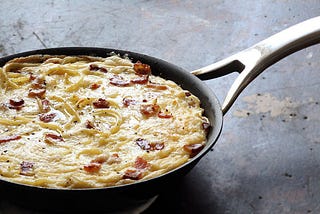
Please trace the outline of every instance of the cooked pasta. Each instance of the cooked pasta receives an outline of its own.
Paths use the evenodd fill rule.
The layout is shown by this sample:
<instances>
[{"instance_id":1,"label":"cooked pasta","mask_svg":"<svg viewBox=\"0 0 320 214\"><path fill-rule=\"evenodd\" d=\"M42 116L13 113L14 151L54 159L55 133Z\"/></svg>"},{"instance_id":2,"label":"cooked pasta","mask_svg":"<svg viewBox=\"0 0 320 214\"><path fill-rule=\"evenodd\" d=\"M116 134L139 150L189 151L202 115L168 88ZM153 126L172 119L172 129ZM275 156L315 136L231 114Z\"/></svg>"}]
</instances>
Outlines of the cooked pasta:
<instances>
[{"instance_id":1,"label":"cooked pasta","mask_svg":"<svg viewBox=\"0 0 320 214\"><path fill-rule=\"evenodd\" d=\"M14 59L6 63L0 70L0 179L23 184L52 188L98 188L125 184L152 178L167 172L185 163L198 153L205 145L209 121L203 114L199 99L173 82L151 74L151 69L149 65L115 55L106 58L85 56L65 56L34 55Z\"/></svg>"}]
</instances>

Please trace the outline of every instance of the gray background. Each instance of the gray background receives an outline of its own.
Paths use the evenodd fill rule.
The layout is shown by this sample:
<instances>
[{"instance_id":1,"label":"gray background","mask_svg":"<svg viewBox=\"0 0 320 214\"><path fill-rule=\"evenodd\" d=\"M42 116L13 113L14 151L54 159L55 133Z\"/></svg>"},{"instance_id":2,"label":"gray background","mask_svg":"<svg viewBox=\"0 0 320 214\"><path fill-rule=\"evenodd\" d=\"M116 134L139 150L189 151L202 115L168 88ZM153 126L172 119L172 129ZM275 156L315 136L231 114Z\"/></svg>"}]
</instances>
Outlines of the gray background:
<instances>
[{"instance_id":1,"label":"gray background","mask_svg":"<svg viewBox=\"0 0 320 214\"><path fill-rule=\"evenodd\" d=\"M319 132L320 110L320 71L320 46L313 46L290 56L268 69L247 87L224 118L224 127L220 138L215 146L185 178L181 179L181 185L171 192L161 195L146 213L320 213L320 136ZM32 1L2 0L0 6L0 56L36 49L66 46L91 46L124 49L151 55L173 63L189 71L200 68L242 50L283 29L306 19L320 15L320 0L267 0L263 1L245 0L199 0L195 1L169 0L70 1ZM222 101L237 74L232 74L213 80L205 81ZM36 213L30 210L24 210L2 201L0 205L0 213Z\"/></svg>"}]
</instances>

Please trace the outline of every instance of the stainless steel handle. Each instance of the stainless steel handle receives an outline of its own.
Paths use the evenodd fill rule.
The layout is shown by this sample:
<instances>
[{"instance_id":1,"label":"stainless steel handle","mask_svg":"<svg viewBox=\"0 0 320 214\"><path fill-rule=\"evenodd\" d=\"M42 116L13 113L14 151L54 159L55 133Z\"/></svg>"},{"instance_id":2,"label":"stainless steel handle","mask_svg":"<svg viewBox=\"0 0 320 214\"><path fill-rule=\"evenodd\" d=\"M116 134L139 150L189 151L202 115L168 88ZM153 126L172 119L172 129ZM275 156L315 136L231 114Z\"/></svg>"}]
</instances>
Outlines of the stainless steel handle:
<instances>
[{"instance_id":1,"label":"stainless steel handle","mask_svg":"<svg viewBox=\"0 0 320 214\"><path fill-rule=\"evenodd\" d=\"M312 45L320 43L320 16L305 21L295 25L280 32L256 44L251 47L218 62L191 72L202 79L208 79L217 77L231 73L236 71L240 73L232 85L223 103L222 108L223 115L227 112L244 88L254 79L267 68L283 58L295 52Z\"/></svg>"}]
</instances>

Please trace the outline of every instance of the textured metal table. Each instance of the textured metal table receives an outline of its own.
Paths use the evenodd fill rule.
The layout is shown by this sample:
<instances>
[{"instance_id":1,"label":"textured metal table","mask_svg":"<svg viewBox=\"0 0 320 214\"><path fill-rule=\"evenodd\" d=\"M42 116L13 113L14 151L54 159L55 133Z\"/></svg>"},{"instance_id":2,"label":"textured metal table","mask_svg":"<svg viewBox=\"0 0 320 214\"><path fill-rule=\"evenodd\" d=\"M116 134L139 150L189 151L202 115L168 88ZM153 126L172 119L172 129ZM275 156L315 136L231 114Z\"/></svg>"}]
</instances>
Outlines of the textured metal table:
<instances>
[{"instance_id":1,"label":"textured metal table","mask_svg":"<svg viewBox=\"0 0 320 214\"><path fill-rule=\"evenodd\" d=\"M145 213L320 213L320 94L320 45L303 50L290 56L268 69L255 80L241 95L225 117L223 130L220 138L215 146L186 177L181 180L181 184L167 194L160 195ZM320 0L264 1L246 1L242 0L230 1L208 0L188 1L176 0L80 1L22 1L12 0L0 2L0 56L41 48L68 46L87 46L108 47L129 50L154 56L173 63L191 71L212 63L244 49L273 34L300 21L320 15ZM205 81L222 101L237 74L233 74L213 80ZM0 204L0 213L39 213L34 211L16 207L2 200ZM5 200L3 192L0 197Z\"/></svg>"}]
</instances>

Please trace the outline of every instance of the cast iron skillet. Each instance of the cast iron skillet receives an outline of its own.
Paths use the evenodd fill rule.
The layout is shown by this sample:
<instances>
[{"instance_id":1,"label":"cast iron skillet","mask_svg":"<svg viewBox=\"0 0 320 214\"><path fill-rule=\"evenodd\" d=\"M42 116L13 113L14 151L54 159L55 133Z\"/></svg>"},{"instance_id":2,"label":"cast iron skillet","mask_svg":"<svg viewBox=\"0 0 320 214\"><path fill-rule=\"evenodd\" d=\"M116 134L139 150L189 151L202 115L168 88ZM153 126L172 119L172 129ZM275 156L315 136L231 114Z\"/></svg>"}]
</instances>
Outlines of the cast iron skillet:
<instances>
[{"instance_id":1,"label":"cast iron skillet","mask_svg":"<svg viewBox=\"0 0 320 214\"><path fill-rule=\"evenodd\" d=\"M126 55L134 61L138 60L150 65L152 69L152 73L174 81L200 98L202 106L205 110L204 114L208 117L212 126L208 134L208 142L203 150L191 160L185 164L170 172L152 179L132 184L105 188L85 189L71 189L73 190L42 188L18 184L0 180L1 197L8 200L38 209L56 210L65 211L71 210L90 211L96 210L113 211L127 211L144 203L155 196L164 192L174 191L174 185L184 175L191 170L200 159L213 147L219 136L222 128L223 120L223 116L228 110L242 90L258 75L268 67L288 55L309 46L316 44L320 42L320 17L316 17L296 25L281 32L251 47L228 58L190 73L181 68L162 60L141 54L127 51L102 48L80 47L73 47L57 48L37 50L16 54L0 58L0 66L2 66L8 61L14 58L36 54L69 55L88 55L106 57L112 52L122 55ZM236 71L240 73L227 95L222 107L214 94L196 75L202 79L206 79L218 77Z\"/></svg>"}]
</instances>

